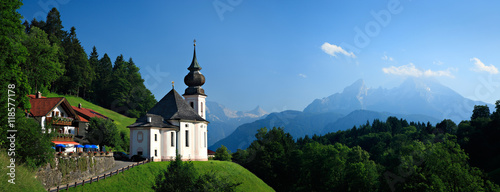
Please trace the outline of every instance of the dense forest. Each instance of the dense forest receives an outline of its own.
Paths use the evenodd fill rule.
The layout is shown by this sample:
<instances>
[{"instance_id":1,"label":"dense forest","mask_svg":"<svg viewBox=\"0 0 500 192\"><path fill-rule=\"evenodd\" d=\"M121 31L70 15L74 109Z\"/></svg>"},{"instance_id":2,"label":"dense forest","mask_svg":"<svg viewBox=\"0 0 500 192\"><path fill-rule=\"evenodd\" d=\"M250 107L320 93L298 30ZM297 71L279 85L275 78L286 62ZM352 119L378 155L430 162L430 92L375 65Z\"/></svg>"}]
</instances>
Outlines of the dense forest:
<instances>
[{"instance_id":1,"label":"dense forest","mask_svg":"<svg viewBox=\"0 0 500 192\"><path fill-rule=\"evenodd\" d=\"M240 150L232 154L233 160L251 171L277 191L500 191L499 186L495 183L500 183L500 140L497 139L500 134L500 101L496 101L496 111L491 114L487 106L475 106L471 120L463 121L457 126L453 121L446 119L434 126L429 123L410 122L390 116L385 122L378 120L347 130L319 136L306 137L295 140L282 128L260 129L256 135L257 139L245 150Z\"/></svg>"},{"instance_id":2,"label":"dense forest","mask_svg":"<svg viewBox=\"0 0 500 192\"><path fill-rule=\"evenodd\" d=\"M27 95L39 92L43 94L49 92L78 96L99 105L131 117L138 117L142 115L156 103L154 96L145 86L138 67L130 57L127 62L122 55L118 56L113 64L107 53L100 57L95 46L88 56L77 37L75 26L68 31L63 30L60 13L56 8L52 8L48 14L45 21L38 21L34 18L31 22L25 21L17 11L23 4L18 0L7 0L0 3L0 73L0 118L1 122L0 127L0 152L12 146L8 138L3 136L8 135L7 130L14 129L23 134L16 134L15 150L16 163L24 163L33 168L44 165L53 158L53 153L51 139L53 135L40 133L41 127L32 119L26 117L26 113L32 108ZM122 148L128 148L128 142L114 142L115 145L122 145ZM125 134L120 133L119 137L123 138Z\"/></svg>"},{"instance_id":3,"label":"dense forest","mask_svg":"<svg viewBox=\"0 0 500 192\"><path fill-rule=\"evenodd\" d=\"M142 115L156 103L154 96L145 86L138 67L130 57L127 62L121 54L115 60L113 65L110 58L106 53L100 58L95 45L88 56L77 37L75 26L68 31L63 30L60 13L56 8L52 8L44 22L34 19L30 22L24 21L24 33L19 34L19 42L25 49L25 59L19 62L20 70L27 80L28 93L40 92L45 93L50 92L78 96L99 105L136 119Z\"/></svg>"}]
</instances>

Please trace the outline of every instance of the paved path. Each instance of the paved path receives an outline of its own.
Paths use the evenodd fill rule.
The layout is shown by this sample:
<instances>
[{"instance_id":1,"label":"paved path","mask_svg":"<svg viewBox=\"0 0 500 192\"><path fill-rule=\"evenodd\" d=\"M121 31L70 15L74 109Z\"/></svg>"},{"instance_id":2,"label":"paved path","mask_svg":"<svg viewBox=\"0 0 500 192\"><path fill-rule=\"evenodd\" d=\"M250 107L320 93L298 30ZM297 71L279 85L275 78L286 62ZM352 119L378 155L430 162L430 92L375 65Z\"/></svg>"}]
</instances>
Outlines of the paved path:
<instances>
[{"instance_id":1,"label":"paved path","mask_svg":"<svg viewBox=\"0 0 500 192\"><path fill-rule=\"evenodd\" d=\"M119 160L115 160L115 165L114 167L110 169L105 171L95 175L98 175L109 174L109 173L117 170L132 164L136 163L137 162L125 161Z\"/></svg>"},{"instance_id":2,"label":"paved path","mask_svg":"<svg viewBox=\"0 0 500 192\"><path fill-rule=\"evenodd\" d=\"M121 169L133 164L139 163L140 162L123 161L119 160L115 160L115 165L114 167L110 169L95 175L95 176L92 177L92 182L96 182L99 180L101 180L105 178L101 175L105 175L103 174L109 175L105 177L110 177L109 173L110 174L111 172L111 175L115 175L117 170ZM59 187L59 191L66 190L66 185L62 185L60 186ZM52 188L48 191L55 192L57 191L57 187L53 187L55 188ZM90 179L86 180L85 179L85 184L87 184L91 183ZM75 185L75 183L69 183L69 187L74 187ZM82 181L78 181L80 182L77 182L77 185L82 185ZM98 180L97 175L99 175L99 179Z\"/></svg>"}]
</instances>

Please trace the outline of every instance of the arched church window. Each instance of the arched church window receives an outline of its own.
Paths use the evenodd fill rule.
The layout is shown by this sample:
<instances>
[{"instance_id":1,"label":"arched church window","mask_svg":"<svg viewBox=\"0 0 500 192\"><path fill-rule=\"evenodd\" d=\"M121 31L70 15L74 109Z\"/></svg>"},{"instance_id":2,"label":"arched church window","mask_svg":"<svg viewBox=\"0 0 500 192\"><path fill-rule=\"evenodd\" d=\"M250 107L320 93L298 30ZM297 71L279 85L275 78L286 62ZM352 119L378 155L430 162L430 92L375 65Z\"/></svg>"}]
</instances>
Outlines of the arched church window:
<instances>
[{"instance_id":1,"label":"arched church window","mask_svg":"<svg viewBox=\"0 0 500 192\"><path fill-rule=\"evenodd\" d=\"M190 106L194 109L194 103L192 102L190 102Z\"/></svg>"}]
</instances>

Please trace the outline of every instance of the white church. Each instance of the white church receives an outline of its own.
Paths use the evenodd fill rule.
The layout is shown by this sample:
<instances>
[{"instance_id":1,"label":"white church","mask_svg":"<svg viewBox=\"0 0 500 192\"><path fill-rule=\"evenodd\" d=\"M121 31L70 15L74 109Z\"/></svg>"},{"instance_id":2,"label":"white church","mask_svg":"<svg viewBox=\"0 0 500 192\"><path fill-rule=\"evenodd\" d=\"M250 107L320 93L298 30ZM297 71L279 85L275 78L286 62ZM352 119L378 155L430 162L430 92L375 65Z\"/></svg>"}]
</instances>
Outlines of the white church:
<instances>
[{"instance_id":1,"label":"white church","mask_svg":"<svg viewBox=\"0 0 500 192\"><path fill-rule=\"evenodd\" d=\"M188 88L186 88L182 98L172 85L172 90L167 94L153 107L143 116L137 119L135 123L127 127L130 129L130 155L140 155L144 157L153 157L154 161L167 161L175 159L176 151L181 155L182 160L203 161L207 161L207 126L209 122L205 118L205 99L207 96L201 86L205 83L205 77L200 73L201 68L197 61L196 54L195 48L191 65L188 67L189 73L185 76L184 81Z\"/></svg>"}]
</instances>

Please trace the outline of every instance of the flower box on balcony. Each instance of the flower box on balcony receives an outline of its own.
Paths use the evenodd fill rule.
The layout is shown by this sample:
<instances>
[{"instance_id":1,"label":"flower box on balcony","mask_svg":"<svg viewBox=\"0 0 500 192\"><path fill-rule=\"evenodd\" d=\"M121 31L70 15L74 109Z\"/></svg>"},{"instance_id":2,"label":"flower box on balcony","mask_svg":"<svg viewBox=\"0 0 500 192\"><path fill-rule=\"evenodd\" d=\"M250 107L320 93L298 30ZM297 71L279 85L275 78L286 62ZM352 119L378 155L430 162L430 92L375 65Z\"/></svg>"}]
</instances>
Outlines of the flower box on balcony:
<instances>
[{"instance_id":1,"label":"flower box on balcony","mask_svg":"<svg viewBox=\"0 0 500 192\"><path fill-rule=\"evenodd\" d=\"M59 125L68 126L72 125L73 119L68 117L47 117L46 122L51 123L53 125Z\"/></svg>"}]
</instances>

